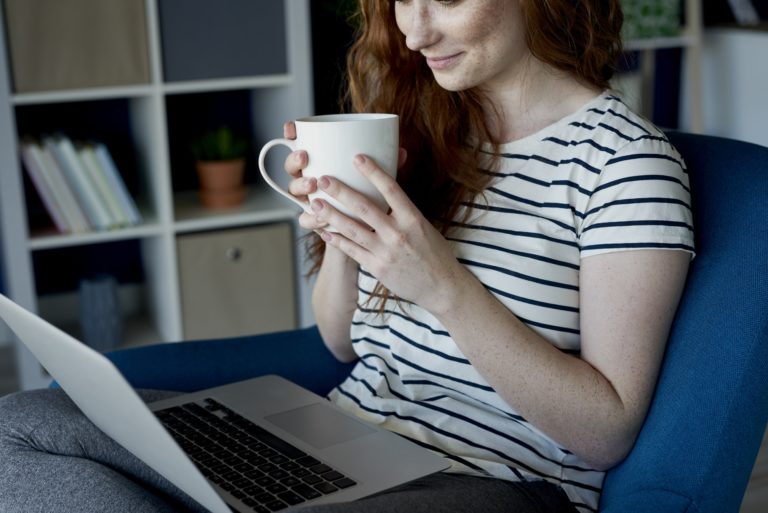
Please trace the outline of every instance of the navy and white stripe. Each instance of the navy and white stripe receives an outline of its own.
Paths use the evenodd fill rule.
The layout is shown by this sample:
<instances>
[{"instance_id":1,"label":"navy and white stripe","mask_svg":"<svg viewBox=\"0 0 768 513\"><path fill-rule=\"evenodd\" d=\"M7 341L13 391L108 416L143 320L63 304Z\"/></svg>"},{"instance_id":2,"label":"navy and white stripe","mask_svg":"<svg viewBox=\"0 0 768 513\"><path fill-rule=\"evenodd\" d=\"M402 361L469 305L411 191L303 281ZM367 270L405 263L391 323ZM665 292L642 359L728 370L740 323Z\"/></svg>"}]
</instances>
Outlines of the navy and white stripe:
<instances>
[{"instance_id":1,"label":"navy and white stripe","mask_svg":"<svg viewBox=\"0 0 768 513\"><path fill-rule=\"evenodd\" d=\"M576 113L527 138L501 146L501 167L488 172L494 177L484 194L465 204L448 238L458 259L517 317L560 349L578 354L580 346L579 305L579 272L581 259L600 253L648 248L694 251L688 179L682 159L658 129L629 110L617 97L604 93ZM498 396L455 345L446 329L426 311L408 301L386 303L383 316L368 302L377 280L362 269L358 278L359 300L351 329L354 348L361 359L351 376L330 395L332 400L369 421L377 423L449 458L453 471L517 480L545 479L561 485L577 508L583 511L596 511L603 477L528 422Z\"/></svg>"}]
</instances>

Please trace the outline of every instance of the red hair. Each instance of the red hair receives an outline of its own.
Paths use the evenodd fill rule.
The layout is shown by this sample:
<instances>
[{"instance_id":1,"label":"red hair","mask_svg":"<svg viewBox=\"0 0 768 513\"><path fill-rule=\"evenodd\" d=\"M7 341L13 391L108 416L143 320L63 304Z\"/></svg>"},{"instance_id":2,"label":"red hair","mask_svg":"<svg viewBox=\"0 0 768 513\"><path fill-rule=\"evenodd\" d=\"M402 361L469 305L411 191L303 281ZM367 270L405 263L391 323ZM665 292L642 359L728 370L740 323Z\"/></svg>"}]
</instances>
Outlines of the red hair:
<instances>
[{"instance_id":1,"label":"red hair","mask_svg":"<svg viewBox=\"0 0 768 513\"><path fill-rule=\"evenodd\" d=\"M422 55L406 48L404 36L396 25L393 0L360 0L354 20L359 26L355 40L347 56L347 81L346 102L350 111L395 113L401 117L400 142L408 153L407 163L398 172L398 182L427 219L443 233L448 230L462 203L482 192L492 177L478 168L481 148L487 142L498 145L488 125L488 103L477 89L454 92L445 90L438 85ZM620 34L623 17L618 0L520 0L526 31L526 43L533 56L557 69L568 72L582 83L600 89L606 89L622 51ZM322 259L323 242L316 237L310 247L310 257L316 271ZM474 146L467 145L470 140L478 141Z\"/></svg>"},{"instance_id":2,"label":"red hair","mask_svg":"<svg viewBox=\"0 0 768 513\"><path fill-rule=\"evenodd\" d=\"M621 35L623 16L619 0L522 0L520 4L527 29L526 40L528 48L535 57L559 70L566 71L583 83L601 89L607 89L623 50Z\"/></svg>"}]
</instances>

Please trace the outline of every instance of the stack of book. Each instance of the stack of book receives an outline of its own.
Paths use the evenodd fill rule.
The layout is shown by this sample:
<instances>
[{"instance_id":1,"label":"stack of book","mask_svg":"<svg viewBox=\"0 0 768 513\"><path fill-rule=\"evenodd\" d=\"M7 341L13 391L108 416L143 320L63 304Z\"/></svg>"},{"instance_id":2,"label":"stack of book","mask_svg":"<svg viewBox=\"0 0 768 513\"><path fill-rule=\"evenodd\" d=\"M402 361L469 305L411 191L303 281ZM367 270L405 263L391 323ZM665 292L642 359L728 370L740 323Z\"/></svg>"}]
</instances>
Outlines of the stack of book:
<instances>
[{"instance_id":1,"label":"stack of book","mask_svg":"<svg viewBox=\"0 0 768 513\"><path fill-rule=\"evenodd\" d=\"M142 222L142 218L106 146L101 142L75 144L65 135L44 136L39 140L24 138L21 144L21 154L23 165L58 231L65 233L75 233L106 230L136 225Z\"/></svg>"}]
</instances>

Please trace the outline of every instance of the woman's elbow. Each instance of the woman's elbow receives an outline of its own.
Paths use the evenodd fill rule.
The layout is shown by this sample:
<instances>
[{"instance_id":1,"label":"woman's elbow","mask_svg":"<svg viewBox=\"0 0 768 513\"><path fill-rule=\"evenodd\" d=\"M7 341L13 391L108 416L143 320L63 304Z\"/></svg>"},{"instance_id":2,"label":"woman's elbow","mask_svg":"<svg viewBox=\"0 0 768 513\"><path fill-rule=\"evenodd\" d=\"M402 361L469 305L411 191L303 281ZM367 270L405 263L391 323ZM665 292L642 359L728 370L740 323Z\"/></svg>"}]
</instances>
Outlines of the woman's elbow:
<instances>
[{"instance_id":1,"label":"woman's elbow","mask_svg":"<svg viewBox=\"0 0 768 513\"><path fill-rule=\"evenodd\" d=\"M586 459L586 463L592 468L599 471L605 472L618 465L626 458L630 451L628 450L619 450L605 451L600 454L589 455Z\"/></svg>"},{"instance_id":2,"label":"woman's elbow","mask_svg":"<svg viewBox=\"0 0 768 513\"><path fill-rule=\"evenodd\" d=\"M599 471L607 471L624 461L631 451L637 438L638 430L632 430L619 435L609 436L605 437L591 448L582 453L581 458L592 468Z\"/></svg>"}]
</instances>

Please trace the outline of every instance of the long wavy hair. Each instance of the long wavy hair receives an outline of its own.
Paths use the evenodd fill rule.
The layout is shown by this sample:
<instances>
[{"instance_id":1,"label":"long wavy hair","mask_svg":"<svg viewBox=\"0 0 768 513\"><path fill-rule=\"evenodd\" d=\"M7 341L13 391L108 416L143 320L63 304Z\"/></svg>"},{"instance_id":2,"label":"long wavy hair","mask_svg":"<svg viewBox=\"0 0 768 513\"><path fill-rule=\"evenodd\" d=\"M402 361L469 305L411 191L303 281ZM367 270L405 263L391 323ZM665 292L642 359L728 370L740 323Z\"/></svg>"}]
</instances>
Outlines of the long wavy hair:
<instances>
[{"instance_id":1,"label":"long wavy hair","mask_svg":"<svg viewBox=\"0 0 768 513\"><path fill-rule=\"evenodd\" d=\"M455 92L444 90L436 82L422 55L407 48L404 35L399 31L395 19L393 0L360 0L352 21L358 27L354 42L347 55L345 106L353 112L371 112L394 113L400 116L400 145L407 150L407 161L398 171L397 181L426 218L444 234L448 231L462 204L483 191L493 176L480 169L481 161L486 170L497 163L481 157L482 146L489 143L496 149L502 141L495 140L488 121L497 114L478 88ZM526 32L526 43L533 56L559 70L568 72L583 84L600 89L608 88L622 51L621 32L623 16L618 0L520 0ZM322 261L324 242L314 234L308 246L312 272L318 269ZM373 296L386 298L389 294L379 283Z\"/></svg>"}]
</instances>

